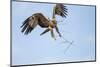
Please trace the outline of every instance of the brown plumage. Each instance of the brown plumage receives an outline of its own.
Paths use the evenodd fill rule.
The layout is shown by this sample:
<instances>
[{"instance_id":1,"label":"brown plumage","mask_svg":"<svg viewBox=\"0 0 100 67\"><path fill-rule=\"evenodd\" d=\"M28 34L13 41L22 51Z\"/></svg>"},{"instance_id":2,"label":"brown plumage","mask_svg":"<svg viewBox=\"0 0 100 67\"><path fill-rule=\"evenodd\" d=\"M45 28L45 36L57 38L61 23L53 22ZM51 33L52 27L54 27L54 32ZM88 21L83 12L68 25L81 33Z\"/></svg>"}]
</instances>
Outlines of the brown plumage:
<instances>
[{"instance_id":1,"label":"brown plumage","mask_svg":"<svg viewBox=\"0 0 100 67\"><path fill-rule=\"evenodd\" d=\"M47 19L42 13L36 13L29 17L25 20L21 27L22 29L22 33L26 34L26 35L30 33L31 33L32 29L33 31L34 29L38 24L41 28L46 28L46 30L39 35L42 35L46 33L46 32L51 31L51 35L54 39L55 38L53 30L54 27L61 38L61 35L57 26L57 23L55 15L58 15L62 17L66 17L67 13L67 11L66 7L62 4L56 4L56 5L53 10L53 15L52 20Z\"/></svg>"},{"instance_id":2,"label":"brown plumage","mask_svg":"<svg viewBox=\"0 0 100 67\"><path fill-rule=\"evenodd\" d=\"M28 18L26 19L21 27L22 28L22 32L26 32L24 33L27 34L29 33L38 25L43 28L47 28L49 26L48 22L49 24L49 20L46 18L45 17L42 13L36 13L34 14Z\"/></svg>"},{"instance_id":3,"label":"brown plumage","mask_svg":"<svg viewBox=\"0 0 100 67\"><path fill-rule=\"evenodd\" d=\"M58 16L65 17L66 19L67 11L68 11L66 7L67 6L65 6L62 4L56 4L56 5L53 10L53 18L55 18L55 15L60 15Z\"/></svg>"}]
</instances>

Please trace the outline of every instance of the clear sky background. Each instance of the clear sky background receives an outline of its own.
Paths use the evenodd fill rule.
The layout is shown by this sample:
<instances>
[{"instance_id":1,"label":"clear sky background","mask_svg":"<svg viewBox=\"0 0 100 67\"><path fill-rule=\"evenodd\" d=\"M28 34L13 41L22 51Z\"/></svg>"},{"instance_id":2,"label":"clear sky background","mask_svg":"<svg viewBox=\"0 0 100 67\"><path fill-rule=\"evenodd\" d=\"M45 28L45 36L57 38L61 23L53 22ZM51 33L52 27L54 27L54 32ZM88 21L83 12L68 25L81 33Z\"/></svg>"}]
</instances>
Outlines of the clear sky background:
<instances>
[{"instance_id":1,"label":"clear sky background","mask_svg":"<svg viewBox=\"0 0 100 67\"><path fill-rule=\"evenodd\" d=\"M39 12L43 13L46 17L52 18L52 14L53 8L55 4L38 3L20 2L12 2L12 61L13 65L33 64L53 63L61 62L65 62L82 61L95 60L95 7L93 6L84 6L70 5L66 5L68 10L68 14L67 18L64 18L57 16L58 21L62 21L63 19L63 22L59 22L58 25L60 31L64 38L70 41L74 41L74 44L66 51L65 52L66 48L71 44L67 43L61 43L65 40L63 38L59 38L57 33L55 32L57 38L56 42L55 40L51 38L50 32L49 32L42 36L40 36L40 32L41 33L46 29L43 29L38 26L28 35L27 36L21 33L21 29L20 27L25 19L35 13Z\"/></svg>"}]
</instances>

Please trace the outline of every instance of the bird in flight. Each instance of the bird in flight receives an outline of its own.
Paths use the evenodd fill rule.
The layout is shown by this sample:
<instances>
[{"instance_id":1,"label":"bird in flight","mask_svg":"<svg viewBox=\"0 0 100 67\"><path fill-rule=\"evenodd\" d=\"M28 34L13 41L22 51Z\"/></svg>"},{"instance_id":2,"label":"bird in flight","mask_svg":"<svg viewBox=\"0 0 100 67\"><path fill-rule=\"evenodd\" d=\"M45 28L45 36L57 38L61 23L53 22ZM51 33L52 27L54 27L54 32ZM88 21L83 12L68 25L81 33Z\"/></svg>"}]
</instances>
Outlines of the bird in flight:
<instances>
[{"instance_id":1,"label":"bird in flight","mask_svg":"<svg viewBox=\"0 0 100 67\"><path fill-rule=\"evenodd\" d=\"M67 14L67 10L66 6L63 6L65 5L58 3L60 4L56 4L53 9L53 15L51 20L47 18L41 13L36 13L27 18L23 23L21 27L23 29L20 31L26 35L29 35L27 34L31 33L32 29L33 31L34 29L38 24L41 28L47 28L39 35L42 35L50 31L51 33L51 37L55 39L56 39L54 33L53 29L57 30L56 31L59 35L59 37L62 37L60 32L59 31L58 27L57 26L56 14L57 15L61 16L63 19L65 17L66 19Z\"/></svg>"}]
</instances>

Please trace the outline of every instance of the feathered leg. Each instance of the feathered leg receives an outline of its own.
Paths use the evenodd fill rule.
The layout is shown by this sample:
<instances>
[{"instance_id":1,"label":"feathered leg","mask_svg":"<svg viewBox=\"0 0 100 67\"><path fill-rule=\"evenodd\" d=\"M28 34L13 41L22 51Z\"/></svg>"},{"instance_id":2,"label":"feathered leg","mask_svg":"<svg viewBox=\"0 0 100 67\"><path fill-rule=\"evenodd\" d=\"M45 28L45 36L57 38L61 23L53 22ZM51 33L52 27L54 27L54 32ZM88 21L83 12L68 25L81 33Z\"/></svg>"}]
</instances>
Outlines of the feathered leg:
<instances>
[{"instance_id":1,"label":"feathered leg","mask_svg":"<svg viewBox=\"0 0 100 67\"><path fill-rule=\"evenodd\" d=\"M40 34L41 35L42 35L50 31L51 33L51 37L55 39L56 40L53 30L53 28L49 27L45 30L45 31Z\"/></svg>"},{"instance_id":2,"label":"feathered leg","mask_svg":"<svg viewBox=\"0 0 100 67\"><path fill-rule=\"evenodd\" d=\"M62 37L60 32L59 31L58 27L56 26L55 28L56 30L59 35L59 37Z\"/></svg>"},{"instance_id":3,"label":"feathered leg","mask_svg":"<svg viewBox=\"0 0 100 67\"><path fill-rule=\"evenodd\" d=\"M53 38L56 40L53 30L54 29L50 30L51 32L52 39Z\"/></svg>"}]
</instances>

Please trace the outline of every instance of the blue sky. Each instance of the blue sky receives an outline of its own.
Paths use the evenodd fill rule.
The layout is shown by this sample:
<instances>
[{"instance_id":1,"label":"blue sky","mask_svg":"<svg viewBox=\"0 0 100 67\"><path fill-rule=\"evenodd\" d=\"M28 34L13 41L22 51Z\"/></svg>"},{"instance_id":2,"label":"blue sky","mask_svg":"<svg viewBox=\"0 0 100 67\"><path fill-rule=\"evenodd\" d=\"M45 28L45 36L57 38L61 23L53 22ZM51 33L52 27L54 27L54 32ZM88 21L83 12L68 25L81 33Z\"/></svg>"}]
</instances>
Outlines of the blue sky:
<instances>
[{"instance_id":1,"label":"blue sky","mask_svg":"<svg viewBox=\"0 0 100 67\"><path fill-rule=\"evenodd\" d=\"M43 29L38 26L28 35L27 36L22 33L21 34L21 29L20 27L25 19L35 13L40 12L44 14L48 19L48 16L51 20L52 16L52 11L55 4L38 3L22 2L12 2L12 64L15 65L32 64L37 64L50 63L65 62L82 61L95 60L95 7L93 6L84 6L70 5L66 5L68 10L68 14L67 18L64 18L57 16L57 20L60 21L64 20L62 21L64 22L59 22L58 25L60 31L64 38L70 41L74 41L74 44L66 51L65 52L66 48L71 44L67 43L61 43L65 40L62 38L61 39L55 31L55 34L57 39L55 42L55 40L51 38L50 32L49 32L42 36L40 36L40 32L41 33L46 29Z\"/></svg>"}]
</instances>

